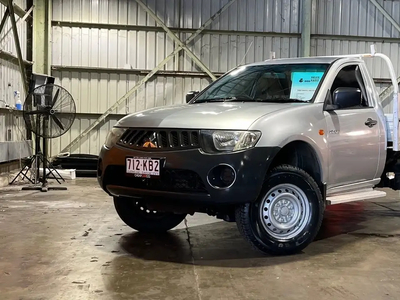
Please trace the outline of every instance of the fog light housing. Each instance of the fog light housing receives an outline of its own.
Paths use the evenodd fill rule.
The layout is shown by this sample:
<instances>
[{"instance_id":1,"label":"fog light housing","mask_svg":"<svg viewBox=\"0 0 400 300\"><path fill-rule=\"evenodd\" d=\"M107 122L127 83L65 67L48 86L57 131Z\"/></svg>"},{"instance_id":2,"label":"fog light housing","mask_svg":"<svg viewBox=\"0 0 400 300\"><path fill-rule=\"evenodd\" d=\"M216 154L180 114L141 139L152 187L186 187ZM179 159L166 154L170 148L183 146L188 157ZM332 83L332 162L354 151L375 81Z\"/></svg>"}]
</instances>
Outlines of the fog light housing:
<instances>
[{"instance_id":1,"label":"fog light housing","mask_svg":"<svg viewBox=\"0 0 400 300\"><path fill-rule=\"evenodd\" d=\"M233 185L236 180L236 173L235 169L231 166L226 164L222 164L217 166L210 170L207 177L208 182L213 188L220 189L224 189L229 188Z\"/></svg>"}]
</instances>

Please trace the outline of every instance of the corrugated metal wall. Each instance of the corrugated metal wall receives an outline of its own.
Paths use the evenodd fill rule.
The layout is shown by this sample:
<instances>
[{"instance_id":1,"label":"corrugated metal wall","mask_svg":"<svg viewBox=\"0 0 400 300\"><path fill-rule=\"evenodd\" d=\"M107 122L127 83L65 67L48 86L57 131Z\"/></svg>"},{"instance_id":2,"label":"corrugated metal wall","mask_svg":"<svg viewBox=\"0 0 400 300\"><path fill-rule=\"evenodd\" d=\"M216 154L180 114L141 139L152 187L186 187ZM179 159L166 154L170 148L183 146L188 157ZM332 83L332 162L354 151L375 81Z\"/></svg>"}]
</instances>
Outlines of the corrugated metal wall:
<instances>
[{"instance_id":1,"label":"corrugated metal wall","mask_svg":"<svg viewBox=\"0 0 400 300\"><path fill-rule=\"evenodd\" d=\"M378 37L399 38L400 34L392 25L376 8L369 0L313 0L313 21L312 32L316 34L339 35ZM396 20L400 20L400 2L391 0L377 0L391 16Z\"/></svg>"},{"instance_id":2,"label":"corrugated metal wall","mask_svg":"<svg viewBox=\"0 0 400 300\"><path fill-rule=\"evenodd\" d=\"M80 1L69 1L53 0L53 20L64 21L152 26L152 30L144 30L136 31L61 27L53 26L53 65L66 65L115 68L152 69L170 53L174 50L174 44L162 29L158 32L154 32L155 22L132 0L94 1L90 0ZM298 27L299 1L286 0L264 1L250 1L238 0L207 29L213 30L242 31L240 35L233 33L224 33L206 34L196 40L190 48L215 72L224 71L235 66L241 62L248 48L252 44L246 61L262 60L268 58L270 49L278 50L278 55L283 57L297 55L297 38L292 39L287 37L256 37L245 32L257 31L261 36L263 32L292 33L299 33ZM190 29L197 29L228 1L194 0L156 1L147 1L147 5L170 27ZM180 71L195 71L194 66L186 56L182 56L178 61L171 61L163 70L176 70L176 66L180 64ZM186 33L179 33L179 37L184 40L190 35ZM221 54L227 55L221 60Z\"/></svg>"},{"instance_id":3,"label":"corrugated metal wall","mask_svg":"<svg viewBox=\"0 0 400 300\"><path fill-rule=\"evenodd\" d=\"M89 153L98 154L100 148L103 143L104 142L109 131L116 122L116 118L111 116L98 126L87 138L83 139L77 148L75 153ZM78 115L73 125L69 131L61 138L56 139L51 141L51 150L54 156L61 152L63 148L81 132L87 128L90 125L97 119L97 115Z\"/></svg>"},{"instance_id":4,"label":"corrugated metal wall","mask_svg":"<svg viewBox=\"0 0 400 300\"><path fill-rule=\"evenodd\" d=\"M95 72L53 72L53 75L57 77L60 84L68 90L73 96L77 104L77 111L85 113L102 113L106 110L120 98L140 80L144 77L139 75L119 74L110 74L103 72L99 73ZM187 78L180 76L175 77L169 76L157 76L140 89L137 94L132 100L121 105L115 113L126 114L152 107L166 105L182 103L185 92L191 90L198 90L208 85L208 80L204 78Z\"/></svg>"},{"instance_id":5,"label":"corrugated metal wall","mask_svg":"<svg viewBox=\"0 0 400 300\"><path fill-rule=\"evenodd\" d=\"M6 109L0 108L0 142L13 141L21 141L25 139L26 133L23 119L21 114L16 113L12 113Z\"/></svg>"},{"instance_id":6,"label":"corrugated metal wall","mask_svg":"<svg viewBox=\"0 0 400 300\"><path fill-rule=\"evenodd\" d=\"M18 90L21 94L21 100L25 97L18 65L16 64L0 58L0 100L7 101L10 105L14 105L13 91ZM15 44L10 20L8 20L0 37L0 48L2 51L10 53L16 56ZM16 14L16 17L18 32L23 58L26 59L26 47L27 33L26 22L21 20ZM26 0L13 1L18 5L25 8L26 4ZM3 17L6 7L0 4L0 16ZM0 103L0 107L3 107L4 103Z\"/></svg>"},{"instance_id":7,"label":"corrugated metal wall","mask_svg":"<svg viewBox=\"0 0 400 300\"><path fill-rule=\"evenodd\" d=\"M17 62L12 62L5 60L7 59L0 58L0 108L4 108L6 102L11 106L15 106L14 95L14 91L19 91L21 96L22 101L25 97L20 73ZM18 119L6 109L0 111L0 142L9 141L18 141L25 138L25 127L20 115ZM11 23L9 18L0 37L0 47L1 51L7 52L17 57L16 53L14 39L11 27ZM26 59L26 49L27 31L26 22L21 20L16 14L16 17L18 32L23 58ZM23 8L26 7L26 0L17 0L13 2ZM6 7L0 4L0 16L3 17Z\"/></svg>"},{"instance_id":8,"label":"corrugated metal wall","mask_svg":"<svg viewBox=\"0 0 400 300\"><path fill-rule=\"evenodd\" d=\"M54 68L53 74L73 95L77 104L78 112L93 115L79 117L70 133L52 142L52 151L55 155L88 124L126 93L143 75L129 74L130 69L151 70L174 50L175 44L145 11L134 0L53 0L52 61ZM188 46L213 72L225 72L239 64L269 59L270 51L276 51L276 57L294 57L300 54L301 0L238 0ZM391 56L398 71L400 71L399 50L400 35L368 0L314 0L312 23L312 55L321 55L369 52L371 43L375 43L378 50ZM206 76L178 74L174 76L157 75L114 112L118 114L125 114L151 107L183 102L186 91L204 88L210 80ZM229 0L146 0L146 4L183 40L222 7ZM84 141L84 145L72 151L98 154L104 133L111 125L107 122ZM200 72L192 61L183 51L163 67L163 71ZM400 5L398 1L379 1L397 20L400 15ZM387 78L385 70L379 62L368 64L375 78ZM363 41L362 36L369 36L368 41ZM123 69L119 75L117 69ZM119 117L115 115L113 122Z\"/></svg>"}]
</instances>

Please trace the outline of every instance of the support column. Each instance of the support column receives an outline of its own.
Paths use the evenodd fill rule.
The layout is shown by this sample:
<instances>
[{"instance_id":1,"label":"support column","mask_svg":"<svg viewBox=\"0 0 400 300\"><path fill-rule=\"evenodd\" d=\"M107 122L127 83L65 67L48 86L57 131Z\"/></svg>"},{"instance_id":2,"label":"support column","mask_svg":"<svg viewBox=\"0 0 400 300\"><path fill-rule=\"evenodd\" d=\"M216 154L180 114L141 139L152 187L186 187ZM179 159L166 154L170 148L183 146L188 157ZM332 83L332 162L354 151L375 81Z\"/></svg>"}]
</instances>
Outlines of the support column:
<instances>
[{"instance_id":1,"label":"support column","mask_svg":"<svg viewBox=\"0 0 400 300\"><path fill-rule=\"evenodd\" d=\"M52 12L51 1L43 0L32 0L35 7L33 21L33 62L34 60L33 72L36 73L50 75L51 73L51 56L50 43L51 21Z\"/></svg>"},{"instance_id":2,"label":"support column","mask_svg":"<svg viewBox=\"0 0 400 300\"><path fill-rule=\"evenodd\" d=\"M311 40L311 24L312 4L312 0L303 0L302 3L303 3L302 8L302 22L301 43L301 56L307 57L310 56Z\"/></svg>"}]
</instances>

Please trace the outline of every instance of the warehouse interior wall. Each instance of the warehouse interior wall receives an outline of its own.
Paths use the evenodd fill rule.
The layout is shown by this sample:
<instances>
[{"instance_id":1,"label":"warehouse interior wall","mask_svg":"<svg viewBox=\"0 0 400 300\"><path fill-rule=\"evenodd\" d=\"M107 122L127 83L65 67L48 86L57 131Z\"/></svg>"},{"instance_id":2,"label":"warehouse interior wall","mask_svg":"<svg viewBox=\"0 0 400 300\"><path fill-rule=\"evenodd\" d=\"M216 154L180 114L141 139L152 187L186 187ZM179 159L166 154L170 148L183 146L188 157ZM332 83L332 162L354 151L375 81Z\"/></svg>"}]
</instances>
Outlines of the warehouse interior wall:
<instances>
[{"instance_id":1,"label":"warehouse interior wall","mask_svg":"<svg viewBox=\"0 0 400 300\"><path fill-rule=\"evenodd\" d=\"M8 17L1 32L0 38L0 187L3 180L7 181L8 178L1 176L2 175L21 166L21 159L31 154L32 146L31 142L27 142L27 136L25 126L21 112L15 109L16 99L16 92L22 101L26 96L17 56L17 49L12 28L10 17ZM26 61L29 57L27 49L28 45L28 25L22 15L15 14L19 42L21 49L23 61ZM26 8L28 4L26 0L17 0L13 3L20 7ZM1 0L0 9L0 17L4 18L6 7Z\"/></svg>"},{"instance_id":2,"label":"warehouse interior wall","mask_svg":"<svg viewBox=\"0 0 400 300\"><path fill-rule=\"evenodd\" d=\"M26 95L25 95L23 87L17 59L16 60L17 55L11 23L8 19L0 36L0 107L5 107L5 102L12 106L15 105L14 98L14 91L20 92L21 98L24 99ZM18 34L22 53L24 59L27 59L27 25L25 21L24 22L20 16L16 16ZM21 7L26 7L26 0L13 1ZM2 18L6 9L4 5L0 5L0 15ZM14 59L10 58L14 56Z\"/></svg>"},{"instance_id":3,"label":"warehouse interior wall","mask_svg":"<svg viewBox=\"0 0 400 300\"><path fill-rule=\"evenodd\" d=\"M49 142L52 156L64 152L97 154L111 127L124 115L153 107L184 103L185 95L189 90L200 90L213 81L184 50L180 51L143 85L99 122L99 117L120 99L173 51L178 45L143 7L137 3L142 2L183 42L226 4L230 5L187 46L216 77L238 65L269 59L273 51L276 58L296 57L301 55L303 47L302 31L304 11L303 1L296 0L142 0L51 0L50 29L48 43L51 75L72 94L77 106L77 116L71 130L64 135ZM399 53L400 33L392 23L388 21L371 1L349 0L311 0L310 55L348 54L370 52L370 45L375 44L377 50L390 56L399 74L400 68ZM11 100L10 90L21 89L17 64L4 61L0 57L1 67L1 97ZM379 88L383 90L388 84L388 76L384 65L378 62L367 62ZM400 1L376 1L395 19L400 20ZM19 24L19 30L23 52L26 57L26 26ZM95 127L77 143L69 147L92 123ZM4 46L7 51L14 51L10 36ZM26 0L18 0L20 7L26 7ZM10 81L13 88L7 86Z\"/></svg>"}]
</instances>

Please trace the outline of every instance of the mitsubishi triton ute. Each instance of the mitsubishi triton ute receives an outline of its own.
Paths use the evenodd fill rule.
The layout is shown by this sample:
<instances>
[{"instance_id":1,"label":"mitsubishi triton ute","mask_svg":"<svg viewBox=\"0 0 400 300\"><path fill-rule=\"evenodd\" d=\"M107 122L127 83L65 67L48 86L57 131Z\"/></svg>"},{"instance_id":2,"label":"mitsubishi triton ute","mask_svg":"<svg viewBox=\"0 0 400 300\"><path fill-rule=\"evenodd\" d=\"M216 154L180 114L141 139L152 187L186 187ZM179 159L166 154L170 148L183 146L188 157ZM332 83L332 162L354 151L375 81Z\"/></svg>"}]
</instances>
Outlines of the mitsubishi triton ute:
<instances>
[{"instance_id":1,"label":"mitsubishi triton ute","mask_svg":"<svg viewBox=\"0 0 400 300\"><path fill-rule=\"evenodd\" d=\"M121 219L133 229L144 232L164 232L173 228L185 219L187 214L204 213L231 222L236 222L239 231L254 248L268 254L287 254L299 252L312 242L320 228L326 206L335 204L385 196L385 192L376 187L400 188L400 173L397 162L399 152L398 86L392 63L385 55L373 51L369 54L283 59L276 59L240 66L228 72L201 91L187 93L185 104L163 107L157 107L124 116L111 130L100 152L98 166L98 181L103 190L113 198L116 210ZM364 60L377 57L382 58L387 63L389 75L393 84L393 113L384 114L382 102Z\"/></svg>"}]
</instances>

